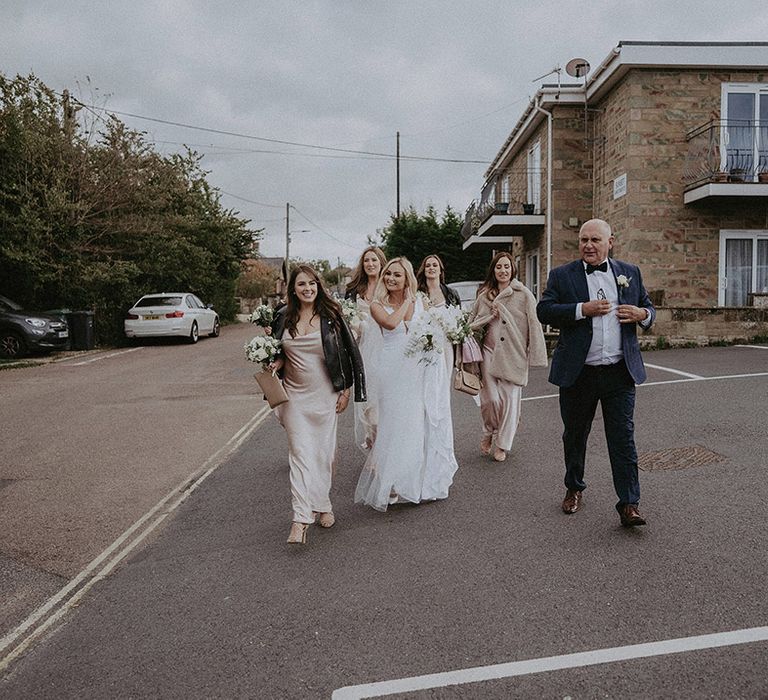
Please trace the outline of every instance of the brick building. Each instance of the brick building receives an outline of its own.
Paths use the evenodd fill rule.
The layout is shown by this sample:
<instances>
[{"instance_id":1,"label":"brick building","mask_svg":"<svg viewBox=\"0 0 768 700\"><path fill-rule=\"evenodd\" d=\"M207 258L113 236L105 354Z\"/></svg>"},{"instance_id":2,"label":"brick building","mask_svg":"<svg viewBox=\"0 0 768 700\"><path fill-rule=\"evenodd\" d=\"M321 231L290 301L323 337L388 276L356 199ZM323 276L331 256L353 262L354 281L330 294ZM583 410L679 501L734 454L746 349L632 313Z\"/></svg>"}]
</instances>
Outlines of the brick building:
<instances>
[{"instance_id":1,"label":"brick building","mask_svg":"<svg viewBox=\"0 0 768 700\"><path fill-rule=\"evenodd\" d=\"M583 78L568 78L569 84L541 86L488 168L480 197L468 207L463 231L465 249L475 246L511 250L518 262L519 278L539 297L550 268L575 258L579 225L591 217L605 218L612 225L616 238L613 255L641 265L646 285L658 305L681 309L759 306L768 290L768 43L710 43L622 42Z\"/></svg>"}]
</instances>

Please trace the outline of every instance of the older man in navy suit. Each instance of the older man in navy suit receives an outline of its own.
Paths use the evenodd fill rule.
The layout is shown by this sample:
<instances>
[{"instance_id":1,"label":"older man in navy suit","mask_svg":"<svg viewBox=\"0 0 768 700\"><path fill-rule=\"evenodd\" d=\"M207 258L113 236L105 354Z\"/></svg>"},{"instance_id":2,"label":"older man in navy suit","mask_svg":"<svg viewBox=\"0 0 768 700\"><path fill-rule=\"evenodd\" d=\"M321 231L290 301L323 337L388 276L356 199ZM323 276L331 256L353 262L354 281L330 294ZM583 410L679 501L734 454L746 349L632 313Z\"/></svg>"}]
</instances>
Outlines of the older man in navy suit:
<instances>
[{"instance_id":1,"label":"older man in navy suit","mask_svg":"<svg viewBox=\"0 0 768 700\"><path fill-rule=\"evenodd\" d=\"M640 493L634 433L635 386L647 378L637 339L637 325L647 330L655 320L655 310L643 285L639 267L607 257L614 241L609 223L593 218L582 225L579 235L580 259L552 270L537 310L538 320L560 329L560 337L553 355L549 381L559 387L560 410L564 426L565 485L567 490L561 507L566 514L575 513L581 507L587 441L598 402L601 404L614 485L619 500L616 506L622 525L628 527L644 525L645 521L638 511Z\"/></svg>"}]
</instances>

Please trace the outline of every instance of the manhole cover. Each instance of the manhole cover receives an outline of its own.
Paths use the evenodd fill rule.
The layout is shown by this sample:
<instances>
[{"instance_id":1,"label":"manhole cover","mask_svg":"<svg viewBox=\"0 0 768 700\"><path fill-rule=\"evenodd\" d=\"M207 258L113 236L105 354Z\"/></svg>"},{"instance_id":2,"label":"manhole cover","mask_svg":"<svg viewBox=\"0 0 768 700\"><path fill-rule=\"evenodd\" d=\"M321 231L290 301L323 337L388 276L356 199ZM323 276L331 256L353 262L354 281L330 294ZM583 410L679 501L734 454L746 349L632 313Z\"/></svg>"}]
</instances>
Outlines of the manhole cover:
<instances>
[{"instance_id":1,"label":"manhole cover","mask_svg":"<svg viewBox=\"0 0 768 700\"><path fill-rule=\"evenodd\" d=\"M725 460L724 456L700 446L694 446L671 448L659 451L644 453L638 456L638 467L644 471L677 470L703 466Z\"/></svg>"}]
</instances>

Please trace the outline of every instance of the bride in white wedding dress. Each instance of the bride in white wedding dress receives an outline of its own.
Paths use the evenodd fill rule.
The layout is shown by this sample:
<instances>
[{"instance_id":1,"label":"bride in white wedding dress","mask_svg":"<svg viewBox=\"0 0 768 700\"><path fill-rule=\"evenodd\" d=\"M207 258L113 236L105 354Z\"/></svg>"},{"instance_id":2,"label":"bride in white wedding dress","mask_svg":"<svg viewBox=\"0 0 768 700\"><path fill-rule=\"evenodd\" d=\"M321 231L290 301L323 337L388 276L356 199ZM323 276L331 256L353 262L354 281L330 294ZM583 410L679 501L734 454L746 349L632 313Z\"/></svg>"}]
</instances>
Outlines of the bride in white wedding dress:
<instances>
[{"instance_id":1,"label":"bride in white wedding dress","mask_svg":"<svg viewBox=\"0 0 768 700\"><path fill-rule=\"evenodd\" d=\"M411 263L405 258L393 258L384 268L371 305L371 315L380 327L383 336L378 373L380 378L378 428L376 440L360 475L355 494L355 501L384 512L391 503L446 499L458 466L454 456L450 409L437 388L443 381L437 374L446 371L445 362L419 363L420 357L406 355L410 329L425 312L422 301L416 297L416 282Z\"/></svg>"}]
</instances>

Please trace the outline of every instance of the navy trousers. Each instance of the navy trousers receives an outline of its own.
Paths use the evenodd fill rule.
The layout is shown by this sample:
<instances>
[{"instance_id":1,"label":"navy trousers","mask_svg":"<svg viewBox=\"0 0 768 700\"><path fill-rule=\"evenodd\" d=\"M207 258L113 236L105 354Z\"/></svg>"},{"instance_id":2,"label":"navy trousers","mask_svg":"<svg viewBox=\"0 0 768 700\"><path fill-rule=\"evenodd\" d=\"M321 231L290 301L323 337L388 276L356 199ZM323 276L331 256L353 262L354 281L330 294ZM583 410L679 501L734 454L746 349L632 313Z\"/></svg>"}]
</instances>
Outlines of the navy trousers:
<instances>
[{"instance_id":1,"label":"navy trousers","mask_svg":"<svg viewBox=\"0 0 768 700\"><path fill-rule=\"evenodd\" d=\"M634 432L635 385L623 360L613 365L603 366L585 365L574 385L560 389L559 396L561 416L564 424L563 442L566 471L565 478L565 488L581 491L586 488L584 477L587 441L598 403L601 405L614 486L618 498L617 509L626 504L638 505L640 497L640 492Z\"/></svg>"}]
</instances>

